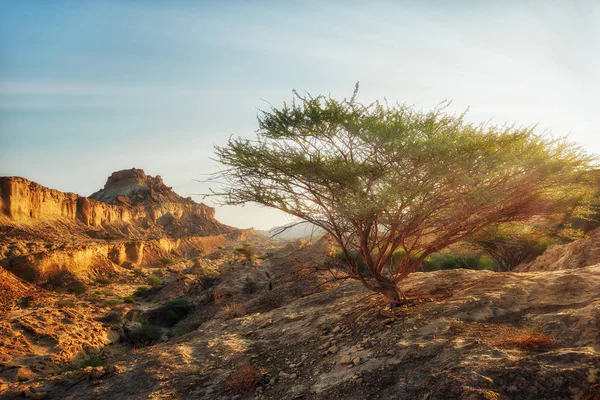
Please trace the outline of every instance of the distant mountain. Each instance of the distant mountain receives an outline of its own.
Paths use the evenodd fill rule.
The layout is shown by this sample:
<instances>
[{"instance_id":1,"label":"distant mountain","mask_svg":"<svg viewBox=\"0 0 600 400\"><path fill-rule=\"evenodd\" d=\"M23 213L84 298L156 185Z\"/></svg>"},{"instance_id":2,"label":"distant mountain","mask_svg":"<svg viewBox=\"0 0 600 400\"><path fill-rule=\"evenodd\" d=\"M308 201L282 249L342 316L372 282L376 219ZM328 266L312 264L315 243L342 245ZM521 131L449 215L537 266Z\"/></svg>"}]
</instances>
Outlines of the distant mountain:
<instances>
[{"instance_id":1,"label":"distant mountain","mask_svg":"<svg viewBox=\"0 0 600 400\"><path fill-rule=\"evenodd\" d=\"M298 225L292 226L294 224L290 224L271 228L267 230L257 230L257 232L263 235L280 239L288 240L292 240L304 238L310 238L317 239L324 235L325 232L320 228L310 223L303 223ZM277 234L280 230L287 226L291 226L289 229L287 229L281 233Z\"/></svg>"}]
</instances>

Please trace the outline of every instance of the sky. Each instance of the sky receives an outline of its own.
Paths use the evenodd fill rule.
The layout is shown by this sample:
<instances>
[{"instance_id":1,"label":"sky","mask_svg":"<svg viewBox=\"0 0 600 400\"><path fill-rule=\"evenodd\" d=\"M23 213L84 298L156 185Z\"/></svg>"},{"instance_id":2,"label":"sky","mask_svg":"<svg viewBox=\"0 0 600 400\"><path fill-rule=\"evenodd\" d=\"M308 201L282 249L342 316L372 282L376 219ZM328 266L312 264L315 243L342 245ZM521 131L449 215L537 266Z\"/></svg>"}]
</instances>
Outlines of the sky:
<instances>
[{"instance_id":1,"label":"sky","mask_svg":"<svg viewBox=\"0 0 600 400\"><path fill-rule=\"evenodd\" d=\"M18 1L0 1L0 176L22 176L54 189L88 195L101 188L112 171L135 167L159 176L178 193L212 205L212 201L197 194L208 193L210 184L197 182L218 169L212 146L225 144L230 136L254 137L258 110L293 99L291 90L342 97L350 97L356 82L360 82L359 101L365 103L384 98L427 110L446 100L452 100L452 109L460 113L468 108L468 121L531 125L579 143L591 153L600 153L600 1L369 1L85 1ZM217 207L217 219L232 226L265 229L287 223L291 219L279 212L251 205L244 207Z\"/></svg>"}]
</instances>

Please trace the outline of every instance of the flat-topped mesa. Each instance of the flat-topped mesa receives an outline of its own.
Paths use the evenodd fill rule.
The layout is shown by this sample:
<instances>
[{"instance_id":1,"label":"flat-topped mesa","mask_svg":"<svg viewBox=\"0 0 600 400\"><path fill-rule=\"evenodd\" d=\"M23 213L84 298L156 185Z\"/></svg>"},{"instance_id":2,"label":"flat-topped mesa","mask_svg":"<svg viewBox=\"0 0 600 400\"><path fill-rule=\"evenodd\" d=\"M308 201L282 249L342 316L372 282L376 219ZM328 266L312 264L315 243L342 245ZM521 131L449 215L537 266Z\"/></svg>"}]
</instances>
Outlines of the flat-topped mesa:
<instances>
[{"instance_id":1,"label":"flat-topped mesa","mask_svg":"<svg viewBox=\"0 0 600 400\"><path fill-rule=\"evenodd\" d=\"M0 177L0 216L17 223L42 221L49 222L60 220L81 223L89 227L103 228L125 224L139 232L152 232L152 237L160 236L181 237L195 235L212 235L228 232L234 229L217 222L214 208L195 202L190 198L183 198L164 184L160 176L153 177L146 175L141 168L114 172L108 179L105 187L88 198L72 193L66 193L50 189L21 177Z\"/></svg>"}]
</instances>

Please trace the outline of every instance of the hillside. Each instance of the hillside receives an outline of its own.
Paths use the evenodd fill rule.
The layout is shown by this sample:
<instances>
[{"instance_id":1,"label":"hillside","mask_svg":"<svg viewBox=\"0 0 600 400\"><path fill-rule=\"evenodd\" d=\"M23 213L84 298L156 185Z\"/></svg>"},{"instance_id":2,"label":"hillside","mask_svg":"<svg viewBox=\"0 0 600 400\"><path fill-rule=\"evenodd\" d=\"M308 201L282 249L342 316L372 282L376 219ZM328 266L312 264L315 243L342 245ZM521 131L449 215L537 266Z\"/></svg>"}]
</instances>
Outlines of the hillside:
<instances>
[{"instance_id":1,"label":"hillside","mask_svg":"<svg viewBox=\"0 0 600 400\"><path fill-rule=\"evenodd\" d=\"M241 259L221 269L217 282L210 289L190 288L185 292L196 306L192 314L173 327L174 337L134 351L124 351L123 345L97 343L104 365L68 370L41 380L19 380L8 386L6 396L20 393L42 396L37 398L76 399L76 398L305 399L428 398L428 399L594 399L600 396L600 266L546 273L499 273L461 270L413 274L403 286L410 300L408 305L390 311L381 298L366 292L358 283L347 282L316 287L326 278L304 273L302 265L318 261L323 248L288 246L275 252L271 258L250 268ZM140 318L129 321L132 309L144 310L152 302L165 301L183 293L176 288L184 284L173 280L139 305L116 305L107 315L119 316L115 321L123 321L125 329ZM243 364L257 372L249 387L238 372ZM88 306L81 303L67 310L71 319ZM243 283L251 278L258 282L254 292L245 292ZM107 322L116 333L123 322ZM244 304L244 309L238 311L228 308L231 304ZM271 291L261 271L269 271ZM51 334L34 327L44 337Z\"/></svg>"}]
</instances>

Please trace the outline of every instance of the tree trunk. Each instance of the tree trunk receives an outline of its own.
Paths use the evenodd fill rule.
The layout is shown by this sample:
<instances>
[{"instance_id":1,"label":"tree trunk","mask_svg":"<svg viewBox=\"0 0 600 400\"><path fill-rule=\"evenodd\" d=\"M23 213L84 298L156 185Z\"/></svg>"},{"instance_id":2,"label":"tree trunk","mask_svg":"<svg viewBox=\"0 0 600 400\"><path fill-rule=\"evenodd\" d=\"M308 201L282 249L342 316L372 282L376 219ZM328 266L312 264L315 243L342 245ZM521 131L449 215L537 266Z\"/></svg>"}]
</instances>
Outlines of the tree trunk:
<instances>
[{"instance_id":1,"label":"tree trunk","mask_svg":"<svg viewBox=\"0 0 600 400\"><path fill-rule=\"evenodd\" d=\"M400 289L393 280L381 275L377 276L377 284L374 289L377 292L381 293L388 301L391 307L396 307L406 303L407 299L406 298Z\"/></svg>"}]
</instances>

